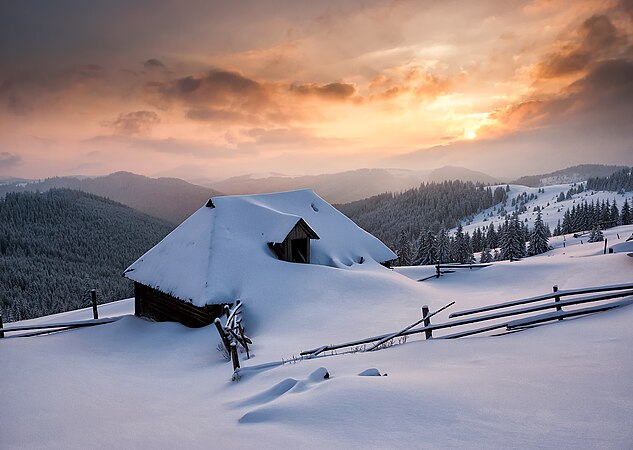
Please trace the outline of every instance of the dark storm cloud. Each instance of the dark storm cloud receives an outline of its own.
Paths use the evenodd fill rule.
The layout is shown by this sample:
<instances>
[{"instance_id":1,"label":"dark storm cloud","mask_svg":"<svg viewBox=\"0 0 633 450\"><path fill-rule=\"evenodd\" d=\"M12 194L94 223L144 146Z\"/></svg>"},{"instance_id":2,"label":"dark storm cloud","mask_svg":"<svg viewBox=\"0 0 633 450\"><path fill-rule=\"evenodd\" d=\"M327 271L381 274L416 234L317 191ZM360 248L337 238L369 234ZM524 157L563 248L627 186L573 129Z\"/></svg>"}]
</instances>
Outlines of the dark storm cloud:
<instances>
[{"instance_id":1,"label":"dark storm cloud","mask_svg":"<svg viewBox=\"0 0 633 450\"><path fill-rule=\"evenodd\" d=\"M633 61L621 59L613 59L596 64L587 76L572 84L569 88L575 105L582 102L582 109L591 110L599 106L603 107L603 113L607 116L613 116L612 112L617 112L622 108L633 111ZM619 118L629 123L631 116Z\"/></svg>"},{"instance_id":2,"label":"dark storm cloud","mask_svg":"<svg viewBox=\"0 0 633 450\"><path fill-rule=\"evenodd\" d=\"M627 125L633 112L633 62L622 59L614 59L592 64L586 76L569 85L556 95L545 98L539 98L527 99L495 113L490 117L514 129L547 126L566 124L584 124L591 127L598 123ZM630 132L625 129L621 132Z\"/></svg>"},{"instance_id":3,"label":"dark storm cloud","mask_svg":"<svg viewBox=\"0 0 633 450\"><path fill-rule=\"evenodd\" d=\"M19 164L22 160L21 156L4 151L0 152L0 170L11 168Z\"/></svg>"},{"instance_id":4,"label":"dark storm cloud","mask_svg":"<svg viewBox=\"0 0 633 450\"><path fill-rule=\"evenodd\" d=\"M166 67L160 60L152 58L147 60L143 63L144 68L148 70L164 70L167 68Z\"/></svg>"},{"instance_id":5,"label":"dark storm cloud","mask_svg":"<svg viewBox=\"0 0 633 450\"><path fill-rule=\"evenodd\" d=\"M13 92L9 94L7 101L7 110L13 114L17 116L25 116L32 112L33 108L28 102L21 98Z\"/></svg>"},{"instance_id":6,"label":"dark storm cloud","mask_svg":"<svg viewBox=\"0 0 633 450\"><path fill-rule=\"evenodd\" d=\"M290 91L301 96L315 96L330 100L338 100L340 101L349 99L355 95L356 91L356 87L352 84L346 83L335 82L322 85L314 84L315 83L296 85L294 84L290 86Z\"/></svg>"},{"instance_id":7,"label":"dark storm cloud","mask_svg":"<svg viewBox=\"0 0 633 450\"><path fill-rule=\"evenodd\" d=\"M220 109L205 108L199 107L201 108L193 108L188 110L185 114L186 117L192 120L208 122L239 122L245 119L244 115L238 112L225 111Z\"/></svg>"},{"instance_id":8,"label":"dark storm cloud","mask_svg":"<svg viewBox=\"0 0 633 450\"><path fill-rule=\"evenodd\" d=\"M154 83L147 86L152 89L156 89L157 93L166 100L178 100L190 105L225 105L230 107L245 106L260 109L270 105L271 101L269 90L260 83L235 72L220 70L214 70L205 74L182 77L166 83Z\"/></svg>"},{"instance_id":9,"label":"dark storm cloud","mask_svg":"<svg viewBox=\"0 0 633 450\"><path fill-rule=\"evenodd\" d=\"M112 129L115 134L130 136L148 134L154 126L160 123L160 118L155 112L149 111L136 111L124 114L121 114L115 119L101 123L103 126Z\"/></svg>"},{"instance_id":10,"label":"dark storm cloud","mask_svg":"<svg viewBox=\"0 0 633 450\"><path fill-rule=\"evenodd\" d=\"M608 54L610 50L614 49L618 43L623 42L617 30L607 15L594 15L583 22L577 31L575 41L563 43L558 50L548 55L539 65L537 69L537 76L544 78L554 78L573 74L585 69L591 62Z\"/></svg>"},{"instance_id":11,"label":"dark storm cloud","mask_svg":"<svg viewBox=\"0 0 633 450\"><path fill-rule=\"evenodd\" d=\"M621 0L618 6L624 13L628 15L631 20L633 20L633 0Z\"/></svg>"}]
</instances>

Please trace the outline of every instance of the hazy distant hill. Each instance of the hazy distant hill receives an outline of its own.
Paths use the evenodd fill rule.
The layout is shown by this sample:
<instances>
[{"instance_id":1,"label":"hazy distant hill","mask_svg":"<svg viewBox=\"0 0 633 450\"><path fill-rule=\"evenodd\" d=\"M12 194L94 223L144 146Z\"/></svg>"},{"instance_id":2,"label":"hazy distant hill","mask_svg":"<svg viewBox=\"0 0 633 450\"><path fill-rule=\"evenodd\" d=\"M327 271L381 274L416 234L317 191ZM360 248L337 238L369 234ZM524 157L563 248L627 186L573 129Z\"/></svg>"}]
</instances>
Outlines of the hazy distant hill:
<instances>
[{"instance_id":1,"label":"hazy distant hill","mask_svg":"<svg viewBox=\"0 0 633 450\"><path fill-rule=\"evenodd\" d=\"M570 183L587 180L588 178L605 177L610 175L617 171L627 166L604 165L596 164L585 164L570 167L545 174L528 176L524 176L512 182L512 184L517 184L532 187L541 187L549 185Z\"/></svg>"},{"instance_id":2,"label":"hazy distant hill","mask_svg":"<svg viewBox=\"0 0 633 450\"><path fill-rule=\"evenodd\" d=\"M434 170L429 173L425 181L430 182L436 182L440 183L444 181L453 180L458 180L468 182L490 184L499 184L500 180L482 172L476 171L461 167L451 166L446 166L435 170Z\"/></svg>"},{"instance_id":3,"label":"hazy distant hill","mask_svg":"<svg viewBox=\"0 0 633 450\"><path fill-rule=\"evenodd\" d=\"M469 170L464 168L447 166L433 171L418 171L399 169L361 169L331 174L325 174L293 177L289 176L269 176L265 177L248 175L240 176L209 184L213 188L227 194L251 194L308 188L312 188L318 194L331 203L345 203L362 199L387 192L400 192L417 187L422 183L428 181L439 182L458 179L466 181L489 183L499 183L496 179L483 173Z\"/></svg>"},{"instance_id":4,"label":"hazy distant hill","mask_svg":"<svg viewBox=\"0 0 633 450\"><path fill-rule=\"evenodd\" d=\"M43 193L8 193L0 202L0 307L6 321L28 318L79 308L88 300L88 289L96 288L101 302L133 296L133 284L121 276L124 269L164 237L172 229L172 225L110 200L79 191L53 189Z\"/></svg>"},{"instance_id":5,"label":"hazy distant hill","mask_svg":"<svg viewBox=\"0 0 633 450\"><path fill-rule=\"evenodd\" d=\"M35 182L0 185L0 195L7 192L44 191L54 188L68 188L90 193L111 199L131 207L137 210L176 224L181 222L197 209L204 204L209 197L222 194L210 188L192 184L176 178L151 178L127 172L117 172L106 176L93 178L63 177L57 177Z\"/></svg>"}]
</instances>

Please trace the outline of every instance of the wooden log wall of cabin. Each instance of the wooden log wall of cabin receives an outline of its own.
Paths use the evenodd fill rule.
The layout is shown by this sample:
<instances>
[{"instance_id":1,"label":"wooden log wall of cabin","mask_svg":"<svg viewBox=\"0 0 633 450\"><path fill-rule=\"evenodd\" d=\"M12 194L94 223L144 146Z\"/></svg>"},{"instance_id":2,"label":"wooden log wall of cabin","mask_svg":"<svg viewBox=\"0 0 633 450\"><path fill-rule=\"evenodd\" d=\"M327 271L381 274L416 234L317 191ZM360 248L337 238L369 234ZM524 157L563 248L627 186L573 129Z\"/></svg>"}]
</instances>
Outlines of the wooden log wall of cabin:
<instances>
[{"instance_id":1,"label":"wooden log wall of cabin","mask_svg":"<svg viewBox=\"0 0 633 450\"><path fill-rule=\"evenodd\" d=\"M209 325L218 317L222 316L224 312L224 305L209 305L202 307L198 307L186 302L180 300L158 290L139 283L135 282L135 315L149 318L156 321L173 321L181 323L186 326L194 328Z\"/></svg>"}]
</instances>

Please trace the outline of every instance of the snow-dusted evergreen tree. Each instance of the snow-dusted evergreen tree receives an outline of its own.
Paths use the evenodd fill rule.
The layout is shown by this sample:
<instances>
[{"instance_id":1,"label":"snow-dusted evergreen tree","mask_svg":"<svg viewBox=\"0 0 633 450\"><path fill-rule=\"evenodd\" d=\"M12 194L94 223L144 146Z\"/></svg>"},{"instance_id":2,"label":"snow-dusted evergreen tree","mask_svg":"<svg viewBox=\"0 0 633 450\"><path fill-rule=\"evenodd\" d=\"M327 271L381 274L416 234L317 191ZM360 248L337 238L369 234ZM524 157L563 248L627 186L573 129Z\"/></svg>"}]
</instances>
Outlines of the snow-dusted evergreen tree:
<instances>
[{"instance_id":1,"label":"snow-dusted evergreen tree","mask_svg":"<svg viewBox=\"0 0 633 450\"><path fill-rule=\"evenodd\" d=\"M471 264L475 262L475 258L473 252L472 240L467 231L464 236L465 240L465 246L464 263L469 264Z\"/></svg>"},{"instance_id":2,"label":"snow-dusted evergreen tree","mask_svg":"<svg viewBox=\"0 0 633 450\"><path fill-rule=\"evenodd\" d=\"M410 242L404 230L400 235L396 244L398 257L396 264L399 266L407 266L412 264L413 254L412 247Z\"/></svg>"},{"instance_id":3,"label":"snow-dusted evergreen tree","mask_svg":"<svg viewBox=\"0 0 633 450\"><path fill-rule=\"evenodd\" d=\"M500 248L501 249L500 256L501 259L505 260L509 259L511 261L517 260L525 256L526 252L525 247L525 241L523 235L522 227L517 214L513 214L512 219L506 219L502 229Z\"/></svg>"},{"instance_id":4,"label":"snow-dusted evergreen tree","mask_svg":"<svg viewBox=\"0 0 633 450\"><path fill-rule=\"evenodd\" d=\"M486 235L485 243L484 246L486 246L491 249L497 248L499 245L497 232L496 232L493 224L491 223L488 228Z\"/></svg>"},{"instance_id":5,"label":"snow-dusted evergreen tree","mask_svg":"<svg viewBox=\"0 0 633 450\"><path fill-rule=\"evenodd\" d=\"M482 250L480 258L480 263L489 263L493 261L493 256L491 253L489 248L486 247Z\"/></svg>"},{"instance_id":6,"label":"snow-dusted evergreen tree","mask_svg":"<svg viewBox=\"0 0 633 450\"><path fill-rule=\"evenodd\" d=\"M436 254L437 260L441 263L450 262L450 241L447 230L445 228L441 228L437 235L436 242Z\"/></svg>"},{"instance_id":7,"label":"snow-dusted evergreen tree","mask_svg":"<svg viewBox=\"0 0 633 450\"><path fill-rule=\"evenodd\" d=\"M628 199L626 199L621 209L620 222L623 225L628 225L632 223L633 219L630 206L628 202Z\"/></svg>"},{"instance_id":8,"label":"snow-dusted evergreen tree","mask_svg":"<svg viewBox=\"0 0 633 450\"><path fill-rule=\"evenodd\" d=\"M414 259L414 264L423 265L435 264L437 261L437 250L436 237L430 229L425 232L421 232L420 237L418 241L418 249L415 260Z\"/></svg>"},{"instance_id":9,"label":"snow-dusted evergreen tree","mask_svg":"<svg viewBox=\"0 0 633 450\"><path fill-rule=\"evenodd\" d=\"M599 226L597 226L592 229L588 242L594 243L595 242L600 242L604 240L604 237L602 232Z\"/></svg>"},{"instance_id":10,"label":"snow-dusted evergreen tree","mask_svg":"<svg viewBox=\"0 0 633 450\"><path fill-rule=\"evenodd\" d=\"M542 219L542 215L540 211L539 211L535 220L534 227L530 234L530 242L528 250L528 254L531 256L543 253L549 250L548 239L548 232L546 227Z\"/></svg>"},{"instance_id":11,"label":"snow-dusted evergreen tree","mask_svg":"<svg viewBox=\"0 0 633 450\"><path fill-rule=\"evenodd\" d=\"M454 241L454 260L459 263L465 264L468 257L468 251L466 238L463 232L463 228L461 224L459 224L455 234Z\"/></svg>"}]
</instances>

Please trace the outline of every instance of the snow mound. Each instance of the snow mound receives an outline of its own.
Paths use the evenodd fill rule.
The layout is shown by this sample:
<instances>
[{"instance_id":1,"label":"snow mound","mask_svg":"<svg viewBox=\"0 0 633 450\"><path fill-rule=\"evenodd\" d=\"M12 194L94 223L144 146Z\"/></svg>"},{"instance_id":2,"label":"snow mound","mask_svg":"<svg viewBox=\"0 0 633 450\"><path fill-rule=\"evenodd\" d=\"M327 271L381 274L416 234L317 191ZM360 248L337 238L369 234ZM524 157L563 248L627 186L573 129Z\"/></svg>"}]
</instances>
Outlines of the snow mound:
<instances>
[{"instance_id":1,"label":"snow mound","mask_svg":"<svg viewBox=\"0 0 633 450\"><path fill-rule=\"evenodd\" d=\"M369 368L359 373L358 376L381 376L381 374L378 369L374 368Z\"/></svg>"}]
</instances>

